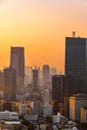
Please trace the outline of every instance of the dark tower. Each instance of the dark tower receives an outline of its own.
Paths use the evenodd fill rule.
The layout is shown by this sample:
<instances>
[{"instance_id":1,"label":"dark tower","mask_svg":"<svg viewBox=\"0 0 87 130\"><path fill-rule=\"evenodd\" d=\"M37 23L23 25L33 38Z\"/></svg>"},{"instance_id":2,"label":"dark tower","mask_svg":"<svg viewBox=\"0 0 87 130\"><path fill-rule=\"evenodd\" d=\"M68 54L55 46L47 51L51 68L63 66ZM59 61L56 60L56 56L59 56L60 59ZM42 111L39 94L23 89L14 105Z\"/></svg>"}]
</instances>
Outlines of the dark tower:
<instances>
[{"instance_id":1,"label":"dark tower","mask_svg":"<svg viewBox=\"0 0 87 130\"><path fill-rule=\"evenodd\" d=\"M64 75L54 75L52 78L52 99L54 103L53 112L53 114L57 114L57 112L60 112L60 108L59 108L61 103L62 106L63 103L64 99L64 86L65 82L64 79ZM61 106L61 108L63 107Z\"/></svg>"},{"instance_id":2,"label":"dark tower","mask_svg":"<svg viewBox=\"0 0 87 130\"><path fill-rule=\"evenodd\" d=\"M35 67L32 71L32 75L33 73L32 78L33 90L36 91L37 91L38 87L38 71L39 71L37 67L36 69L36 65Z\"/></svg>"},{"instance_id":3,"label":"dark tower","mask_svg":"<svg viewBox=\"0 0 87 130\"><path fill-rule=\"evenodd\" d=\"M79 38L81 37L76 38L75 35L76 34L72 34L75 36L71 37L66 37L65 54L65 75L66 75L71 78L72 84L71 86L70 84L71 89L70 94L72 95L74 93L87 93L87 39L85 38Z\"/></svg>"}]
</instances>

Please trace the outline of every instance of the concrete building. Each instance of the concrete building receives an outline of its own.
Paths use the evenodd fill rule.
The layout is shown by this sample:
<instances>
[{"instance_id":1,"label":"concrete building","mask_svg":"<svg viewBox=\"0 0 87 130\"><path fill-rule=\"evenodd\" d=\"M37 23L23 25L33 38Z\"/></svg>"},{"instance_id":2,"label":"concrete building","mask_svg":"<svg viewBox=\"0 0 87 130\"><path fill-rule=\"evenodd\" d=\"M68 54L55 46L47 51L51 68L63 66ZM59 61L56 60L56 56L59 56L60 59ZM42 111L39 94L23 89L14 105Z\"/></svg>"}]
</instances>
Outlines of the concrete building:
<instances>
[{"instance_id":1,"label":"concrete building","mask_svg":"<svg viewBox=\"0 0 87 130\"><path fill-rule=\"evenodd\" d=\"M60 109L60 104L63 104L64 100L64 98L65 94L64 96L65 92L64 89L65 91L65 86L64 88L65 84L64 75L54 75L52 78L52 100L54 101L53 114L57 114L57 112L60 112L61 107Z\"/></svg>"},{"instance_id":2,"label":"concrete building","mask_svg":"<svg viewBox=\"0 0 87 130\"><path fill-rule=\"evenodd\" d=\"M10 61L10 66L13 67L11 68L16 70L17 78L17 87L18 89L23 87L24 86L24 82L25 68L25 61L24 52L24 48L22 47L11 47Z\"/></svg>"},{"instance_id":3,"label":"concrete building","mask_svg":"<svg viewBox=\"0 0 87 130\"><path fill-rule=\"evenodd\" d=\"M29 83L31 83L30 81L30 77L29 73L30 75L30 70L29 66L27 66L25 67L25 71L24 84L26 86L28 86Z\"/></svg>"},{"instance_id":4,"label":"concrete building","mask_svg":"<svg viewBox=\"0 0 87 130\"><path fill-rule=\"evenodd\" d=\"M27 113L27 104L23 102L19 104L19 115L26 115Z\"/></svg>"},{"instance_id":5,"label":"concrete building","mask_svg":"<svg viewBox=\"0 0 87 130\"><path fill-rule=\"evenodd\" d=\"M4 96L5 100L15 101L16 99L16 70L11 68L10 66L9 68L5 68L3 72L4 84Z\"/></svg>"},{"instance_id":6,"label":"concrete building","mask_svg":"<svg viewBox=\"0 0 87 130\"><path fill-rule=\"evenodd\" d=\"M2 70L1 72L0 70L0 97L3 97L4 87L3 74Z\"/></svg>"},{"instance_id":7,"label":"concrete building","mask_svg":"<svg viewBox=\"0 0 87 130\"><path fill-rule=\"evenodd\" d=\"M49 65L43 65L42 71L43 75L43 83L45 84L49 84L49 80L50 76L49 78L50 74L50 69Z\"/></svg>"},{"instance_id":8,"label":"concrete building","mask_svg":"<svg viewBox=\"0 0 87 130\"><path fill-rule=\"evenodd\" d=\"M77 121L80 121L80 110L83 106L83 105L87 103L87 95L83 94L75 94L69 98L69 115L70 119Z\"/></svg>"},{"instance_id":9,"label":"concrete building","mask_svg":"<svg viewBox=\"0 0 87 130\"><path fill-rule=\"evenodd\" d=\"M87 104L84 104L82 108L80 110L80 122L83 123L87 123Z\"/></svg>"},{"instance_id":10,"label":"concrete building","mask_svg":"<svg viewBox=\"0 0 87 130\"><path fill-rule=\"evenodd\" d=\"M87 39L85 38L75 37L75 32L72 33L74 34L73 37L66 37L65 42L65 75L69 76L70 78L71 76L71 81L72 81L70 85L69 84L70 90L69 92L71 96L72 94L77 93L87 93Z\"/></svg>"},{"instance_id":11,"label":"concrete building","mask_svg":"<svg viewBox=\"0 0 87 130\"><path fill-rule=\"evenodd\" d=\"M39 69L35 66L34 70L33 68L32 71L32 81L33 87L33 91L37 91L38 87L39 75L38 76L39 72Z\"/></svg>"},{"instance_id":12,"label":"concrete building","mask_svg":"<svg viewBox=\"0 0 87 130\"><path fill-rule=\"evenodd\" d=\"M50 101L50 97L49 90L47 89L45 90L44 91L44 105L48 105Z\"/></svg>"},{"instance_id":13,"label":"concrete building","mask_svg":"<svg viewBox=\"0 0 87 130\"><path fill-rule=\"evenodd\" d=\"M40 116L41 116L42 111L41 102L39 101L34 101L33 106L33 114Z\"/></svg>"},{"instance_id":14,"label":"concrete building","mask_svg":"<svg viewBox=\"0 0 87 130\"><path fill-rule=\"evenodd\" d=\"M1 111L0 114L0 120L6 119L9 120L19 120L19 114L16 112L5 111Z\"/></svg>"},{"instance_id":15,"label":"concrete building","mask_svg":"<svg viewBox=\"0 0 87 130\"><path fill-rule=\"evenodd\" d=\"M47 104L43 106L43 117L52 116L52 106L49 104Z\"/></svg>"},{"instance_id":16,"label":"concrete building","mask_svg":"<svg viewBox=\"0 0 87 130\"><path fill-rule=\"evenodd\" d=\"M52 115L52 120L54 124L60 123L58 124L62 123L60 124L65 124L67 122L67 118L62 115L59 113L56 114L58 115ZM61 129L63 130L63 128ZM61 128L61 125L60 126ZM67 128L67 130L68 130L68 129ZM70 129L69 128L69 130L70 130Z\"/></svg>"}]
</instances>

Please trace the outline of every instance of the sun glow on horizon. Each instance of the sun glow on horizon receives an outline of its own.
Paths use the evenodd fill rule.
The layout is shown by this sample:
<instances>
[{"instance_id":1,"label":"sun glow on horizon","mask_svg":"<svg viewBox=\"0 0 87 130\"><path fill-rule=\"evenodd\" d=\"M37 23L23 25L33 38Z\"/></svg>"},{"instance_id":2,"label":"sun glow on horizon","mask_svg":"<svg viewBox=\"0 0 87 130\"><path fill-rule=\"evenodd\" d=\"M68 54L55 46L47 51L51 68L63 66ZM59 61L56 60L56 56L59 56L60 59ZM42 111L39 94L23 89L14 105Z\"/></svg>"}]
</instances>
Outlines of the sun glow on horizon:
<instances>
[{"instance_id":1,"label":"sun glow on horizon","mask_svg":"<svg viewBox=\"0 0 87 130\"><path fill-rule=\"evenodd\" d=\"M2 0L4 1L0 1L0 18L1 16L0 23L0 61L1 59L0 69L3 69L4 66L9 66L10 62L10 47L13 46L21 46L25 47L25 55L26 65L30 65L31 66L34 64L41 65L45 64L49 64L49 65L57 68L58 72L60 71L64 73L65 45L65 37L67 36L71 36L73 30L77 31L77 36L79 35L82 37L87 37L87 29L86 31L87 23L87 2L82 0L65 0L48 0L44 1L38 0L9 0Z\"/></svg>"}]
</instances>

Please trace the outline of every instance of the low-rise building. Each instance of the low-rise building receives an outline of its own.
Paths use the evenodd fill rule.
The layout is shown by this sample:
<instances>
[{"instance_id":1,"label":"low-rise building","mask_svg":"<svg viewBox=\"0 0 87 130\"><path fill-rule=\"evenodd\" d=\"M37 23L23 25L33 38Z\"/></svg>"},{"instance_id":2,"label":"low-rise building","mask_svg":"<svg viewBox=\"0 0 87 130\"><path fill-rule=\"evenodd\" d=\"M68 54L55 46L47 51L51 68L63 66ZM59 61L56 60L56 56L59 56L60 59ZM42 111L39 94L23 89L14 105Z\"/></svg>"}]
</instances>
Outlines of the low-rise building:
<instances>
[{"instance_id":1,"label":"low-rise building","mask_svg":"<svg viewBox=\"0 0 87 130\"><path fill-rule=\"evenodd\" d=\"M80 121L80 109L86 102L87 104L87 95L85 94L75 94L69 98L69 115L70 119L77 121Z\"/></svg>"},{"instance_id":2,"label":"low-rise building","mask_svg":"<svg viewBox=\"0 0 87 130\"><path fill-rule=\"evenodd\" d=\"M19 114L16 112L5 111L1 111L3 112L0 112L0 119L3 120L3 119L8 120L19 120Z\"/></svg>"},{"instance_id":3,"label":"low-rise building","mask_svg":"<svg viewBox=\"0 0 87 130\"><path fill-rule=\"evenodd\" d=\"M87 104L83 104L85 105L80 109L80 121L83 123L87 123Z\"/></svg>"}]
</instances>

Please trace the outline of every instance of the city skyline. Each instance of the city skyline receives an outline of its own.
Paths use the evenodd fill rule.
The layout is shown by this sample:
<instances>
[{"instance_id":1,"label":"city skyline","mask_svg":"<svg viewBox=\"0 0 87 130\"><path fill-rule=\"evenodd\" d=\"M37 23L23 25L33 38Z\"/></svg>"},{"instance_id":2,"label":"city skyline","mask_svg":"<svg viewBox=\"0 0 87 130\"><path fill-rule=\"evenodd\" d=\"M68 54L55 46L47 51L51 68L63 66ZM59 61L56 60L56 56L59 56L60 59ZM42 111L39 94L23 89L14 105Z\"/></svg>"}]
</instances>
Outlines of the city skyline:
<instances>
[{"instance_id":1,"label":"city skyline","mask_svg":"<svg viewBox=\"0 0 87 130\"><path fill-rule=\"evenodd\" d=\"M0 69L3 69L4 66L9 66L10 62L10 47L13 46L18 46L25 47L25 64L28 65L32 66L35 64L42 66L43 64L47 64L53 67L56 67L58 72L60 71L64 74L65 60L65 37L68 36L72 36L72 31L76 31L76 36L87 37L87 31L85 28L87 27L86 23L87 23L86 15L87 17L87 4L86 0L70 0L61 0L48 0L44 1L38 0L37 1L33 0L7 0L9 1L4 0L0 2L0 14L1 18L0 23L0 44L0 58L1 62L0 65Z\"/></svg>"}]
</instances>

